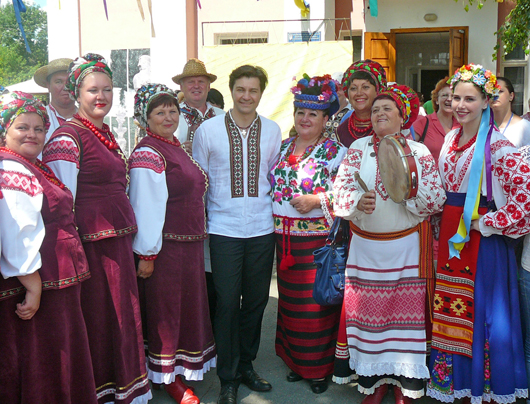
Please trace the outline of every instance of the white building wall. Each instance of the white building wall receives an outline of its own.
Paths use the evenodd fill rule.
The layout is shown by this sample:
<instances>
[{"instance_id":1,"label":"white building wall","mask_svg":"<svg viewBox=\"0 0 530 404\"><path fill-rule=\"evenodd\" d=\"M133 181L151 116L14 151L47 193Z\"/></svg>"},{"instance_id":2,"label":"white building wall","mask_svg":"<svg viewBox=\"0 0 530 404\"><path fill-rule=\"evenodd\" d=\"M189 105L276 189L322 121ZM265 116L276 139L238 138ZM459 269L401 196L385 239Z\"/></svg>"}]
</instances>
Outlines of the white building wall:
<instances>
[{"instance_id":1,"label":"white building wall","mask_svg":"<svg viewBox=\"0 0 530 404\"><path fill-rule=\"evenodd\" d=\"M492 61L493 49L496 43L495 33L497 25L497 16L498 4L493 1L486 1L483 8L479 10L471 6L469 12L465 11L461 2L455 2L451 0L378 0L379 14L377 18L371 16L368 8L365 9L366 32L388 32L392 29L434 27L469 26L469 37L468 62L480 64L492 71L496 71L496 62ZM423 17L428 13L434 13L439 17L433 22L426 22Z\"/></svg>"},{"instance_id":2,"label":"white building wall","mask_svg":"<svg viewBox=\"0 0 530 404\"><path fill-rule=\"evenodd\" d=\"M73 59L80 54L79 37L79 22L77 1L62 1L59 9L59 3L50 1L47 5L48 39L48 50L49 60L68 57Z\"/></svg>"},{"instance_id":3,"label":"white building wall","mask_svg":"<svg viewBox=\"0 0 530 404\"><path fill-rule=\"evenodd\" d=\"M288 33L311 29L313 32L318 27L321 21L311 22L269 22L269 20L298 20L302 18L300 10L295 4L293 0L268 0L264 1L246 0L201 0L202 8L198 10L199 28L199 45L211 46L215 45L215 34L229 34L244 36L244 33L259 32L268 32L268 43L284 43L288 41ZM335 0L319 0L310 2L310 19L321 20L327 18L334 18L335 8ZM328 22L327 27L322 27L321 40L334 40L334 29ZM327 31L327 38L323 36ZM243 21L240 23L233 23L237 21Z\"/></svg>"}]
</instances>

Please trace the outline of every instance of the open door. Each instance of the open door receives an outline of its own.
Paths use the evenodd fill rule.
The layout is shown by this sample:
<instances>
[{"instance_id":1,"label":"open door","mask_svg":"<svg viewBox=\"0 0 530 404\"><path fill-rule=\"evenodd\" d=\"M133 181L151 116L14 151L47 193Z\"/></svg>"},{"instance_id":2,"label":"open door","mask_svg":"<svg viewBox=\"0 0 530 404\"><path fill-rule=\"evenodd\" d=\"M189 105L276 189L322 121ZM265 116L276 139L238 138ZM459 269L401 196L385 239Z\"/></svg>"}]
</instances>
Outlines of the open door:
<instances>
[{"instance_id":1,"label":"open door","mask_svg":"<svg viewBox=\"0 0 530 404\"><path fill-rule=\"evenodd\" d=\"M395 37L395 33L365 32L364 43L364 58L373 60L381 64L385 69L387 77L387 81L391 82L396 80L396 58Z\"/></svg>"},{"instance_id":2,"label":"open door","mask_svg":"<svg viewBox=\"0 0 530 404\"><path fill-rule=\"evenodd\" d=\"M465 29L449 29L449 47L450 51L449 60L449 76L451 77L458 68L467 63L467 37Z\"/></svg>"}]
</instances>

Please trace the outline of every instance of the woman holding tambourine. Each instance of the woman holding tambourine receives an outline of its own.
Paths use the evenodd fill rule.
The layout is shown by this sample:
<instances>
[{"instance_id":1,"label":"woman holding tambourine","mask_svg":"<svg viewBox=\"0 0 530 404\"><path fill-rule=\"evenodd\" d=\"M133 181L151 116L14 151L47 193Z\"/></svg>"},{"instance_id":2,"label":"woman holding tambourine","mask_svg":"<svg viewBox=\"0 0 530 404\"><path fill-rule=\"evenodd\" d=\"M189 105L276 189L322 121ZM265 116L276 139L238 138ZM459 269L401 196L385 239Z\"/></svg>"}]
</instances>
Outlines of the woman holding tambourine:
<instances>
[{"instance_id":1,"label":"woman holding tambourine","mask_svg":"<svg viewBox=\"0 0 530 404\"><path fill-rule=\"evenodd\" d=\"M430 237L428 216L441 210L446 197L432 155L424 145L406 139L400 134L400 130L409 128L418 115L419 103L417 95L407 86L393 85L376 96L372 108L373 135L353 142L340 168L335 184L336 193L334 204L335 214L351 221L352 237L346 271L345 304L350 366L358 375L359 391L368 395L363 401L364 404L379 404L388 390L388 384L393 384L396 403L409 403L411 398L418 398L424 395L423 381L429 377L426 361L426 339L425 322L428 315L425 305L428 279L432 279L432 255L428 257ZM382 182L382 176L386 176L386 182Z\"/></svg>"}]
</instances>

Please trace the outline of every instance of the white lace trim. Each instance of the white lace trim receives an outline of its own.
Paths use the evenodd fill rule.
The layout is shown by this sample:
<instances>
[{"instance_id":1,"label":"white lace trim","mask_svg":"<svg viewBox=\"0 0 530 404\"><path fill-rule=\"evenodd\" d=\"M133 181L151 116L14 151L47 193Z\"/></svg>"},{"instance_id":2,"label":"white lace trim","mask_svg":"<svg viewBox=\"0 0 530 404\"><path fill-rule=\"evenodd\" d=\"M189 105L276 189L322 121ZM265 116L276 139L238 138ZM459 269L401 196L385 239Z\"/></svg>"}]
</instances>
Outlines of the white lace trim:
<instances>
[{"instance_id":1,"label":"white lace trim","mask_svg":"<svg viewBox=\"0 0 530 404\"><path fill-rule=\"evenodd\" d=\"M499 404L507 404L514 403L517 398L528 398L528 389L516 389L513 394L505 395L497 395L493 392L484 394L481 396L471 396L471 389L457 390L452 394L445 394L438 390L427 387L427 396L434 398L439 401L446 403L452 403L456 399L461 399L465 397L471 397L471 404L480 404L484 401L489 402L493 401Z\"/></svg>"},{"instance_id":2,"label":"white lace trim","mask_svg":"<svg viewBox=\"0 0 530 404\"><path fill-rule=\"evenodd\" d=\"M321 206L321 208L328 223L329 227L331 227L332 226L334 221L330 212L329 211L327 203L328 199L325 193L320 193L316 195L318 195L320 200Z\"/></svg>"},{"instance_id":3,"label":"white lace trim","mask_svg":"<svg viewBox=\"0 0 530 404\"><path fill-rule=\"evenodd\" d=\"M350 358L350 368L355 370L360 375L366 376L383 375L391 375L402 376L410 378L425 379L429 379L430 375L427 366L419 364L389 362L379 363L368 363L357 360L354 358Z\"/></svg>"},{"instance_id":4,"label":"white lace trim","mask_svg":"<svg viewBox=\"0 0 530 404\"><path fill-rule=\"evenodd\" d=\"M358 387L359 392L369 395L374 394L376 389L381 386L385 384L393 385L401 389L403 395L410 398L415 399L419 399L425 395L424 389L418 390L409 390L402 387L400 382L392 378L383 378L378 381L370 388L365 388L360 385Z\"/></svg>"},{"instance_id":5,"label":"white lace trim","mask_svg":"<svg viewBox=\"0 0 530 404\"><path fill-rule=\"evenodd\" d=\"M153 382L159 384L170 384L175 381L176 375L183 375L186 380L197 381L203 380L204 374L208 372L211 368L216 367L216 361L217 357L215 357L210 360L204 364L203 368L199 370L195 370L187 369L182 366L176 366L173 373L165 373L155 372L148 368L148 378Z\"/></svg>"},{"instance_id":6,"label":"white lace trim","mask_svg":"<svg viewBox=\"0 0 530 404\"><path fill-rule=\"evenodd\" d=\"M352 382L355 382L354 386L356 383L357 378L358 380L358 375L352 375L348 377L338 377L334 375L332 377L332 381L336 383L337 384L348 384Z\"/></svg>"}]
</instances>

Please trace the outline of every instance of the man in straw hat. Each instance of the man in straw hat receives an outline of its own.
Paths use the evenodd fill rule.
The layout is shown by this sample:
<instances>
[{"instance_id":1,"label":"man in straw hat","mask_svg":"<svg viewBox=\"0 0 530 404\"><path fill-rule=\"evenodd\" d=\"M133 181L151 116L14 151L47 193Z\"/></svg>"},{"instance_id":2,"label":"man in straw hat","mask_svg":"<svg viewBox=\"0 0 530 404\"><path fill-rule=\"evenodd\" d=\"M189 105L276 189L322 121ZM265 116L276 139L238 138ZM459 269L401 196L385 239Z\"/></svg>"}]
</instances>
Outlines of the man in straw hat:
<instances>
[{"instance_id":1,"label":"man in straw hat","mask_svg":"<svg viewBox=\"0 0 530 404\"><path fill-rule=\"evenodd\" d=\"M41 67L35 72L34 77L35 82L40 86L48 89L50 93L50 103L46 107L50 120L50 127L47 133L45 142L47 142L51 135L58 127L71 118L77 111L75 101L70 97L69 92L64 88L67 81L67 71L70 64L73 60L68 58L61 58L53 60L47 65Z\"/></svg>"},{"instance_id":2,"label":"man in straw hat","mask_svg":"<svg viewBox=\"0 0 530 404\"><path fill-rule=\"evenodd\" d=\"M230 75L229 83L234 107L224 115L211 118L202 124L197 130L193 144L193 157L208 175L210 185L207 193L208 219L212 273L217 299L217 309L215 313L214 333L218 356L217 372L221 382L221 392L217 404L236 404L238 388L240 381L254 391L268 391L273 387L254 371L252 363L256 358L259 349L262 318L268 301L274 253L274 230L272 214L271 184L269 180L270 169L280 156L281 130L276 123L255 112L267 83L266 72L261 67L245 65L237 68Z\"/></svg>"},{"instance_id":3,"label":"man in straw hat","mask_svg":"<svg viewBox=\"0 0 530 404\"><path fill-rule=\"evenodd\" d=\"M195 132L202 122L214 116L224 114L223 110L213 106L206 100L210 89L210 84L216 80L217 76L207 72L204 63L198 59L192 58L185 65L182 73L173 77L172 80L179 85L184 95L184 100L180 105L181 112L179 124L176 134L179 141L184 144L184 147L191 152L191 145Z\"/></svg>"}]
</instances>

